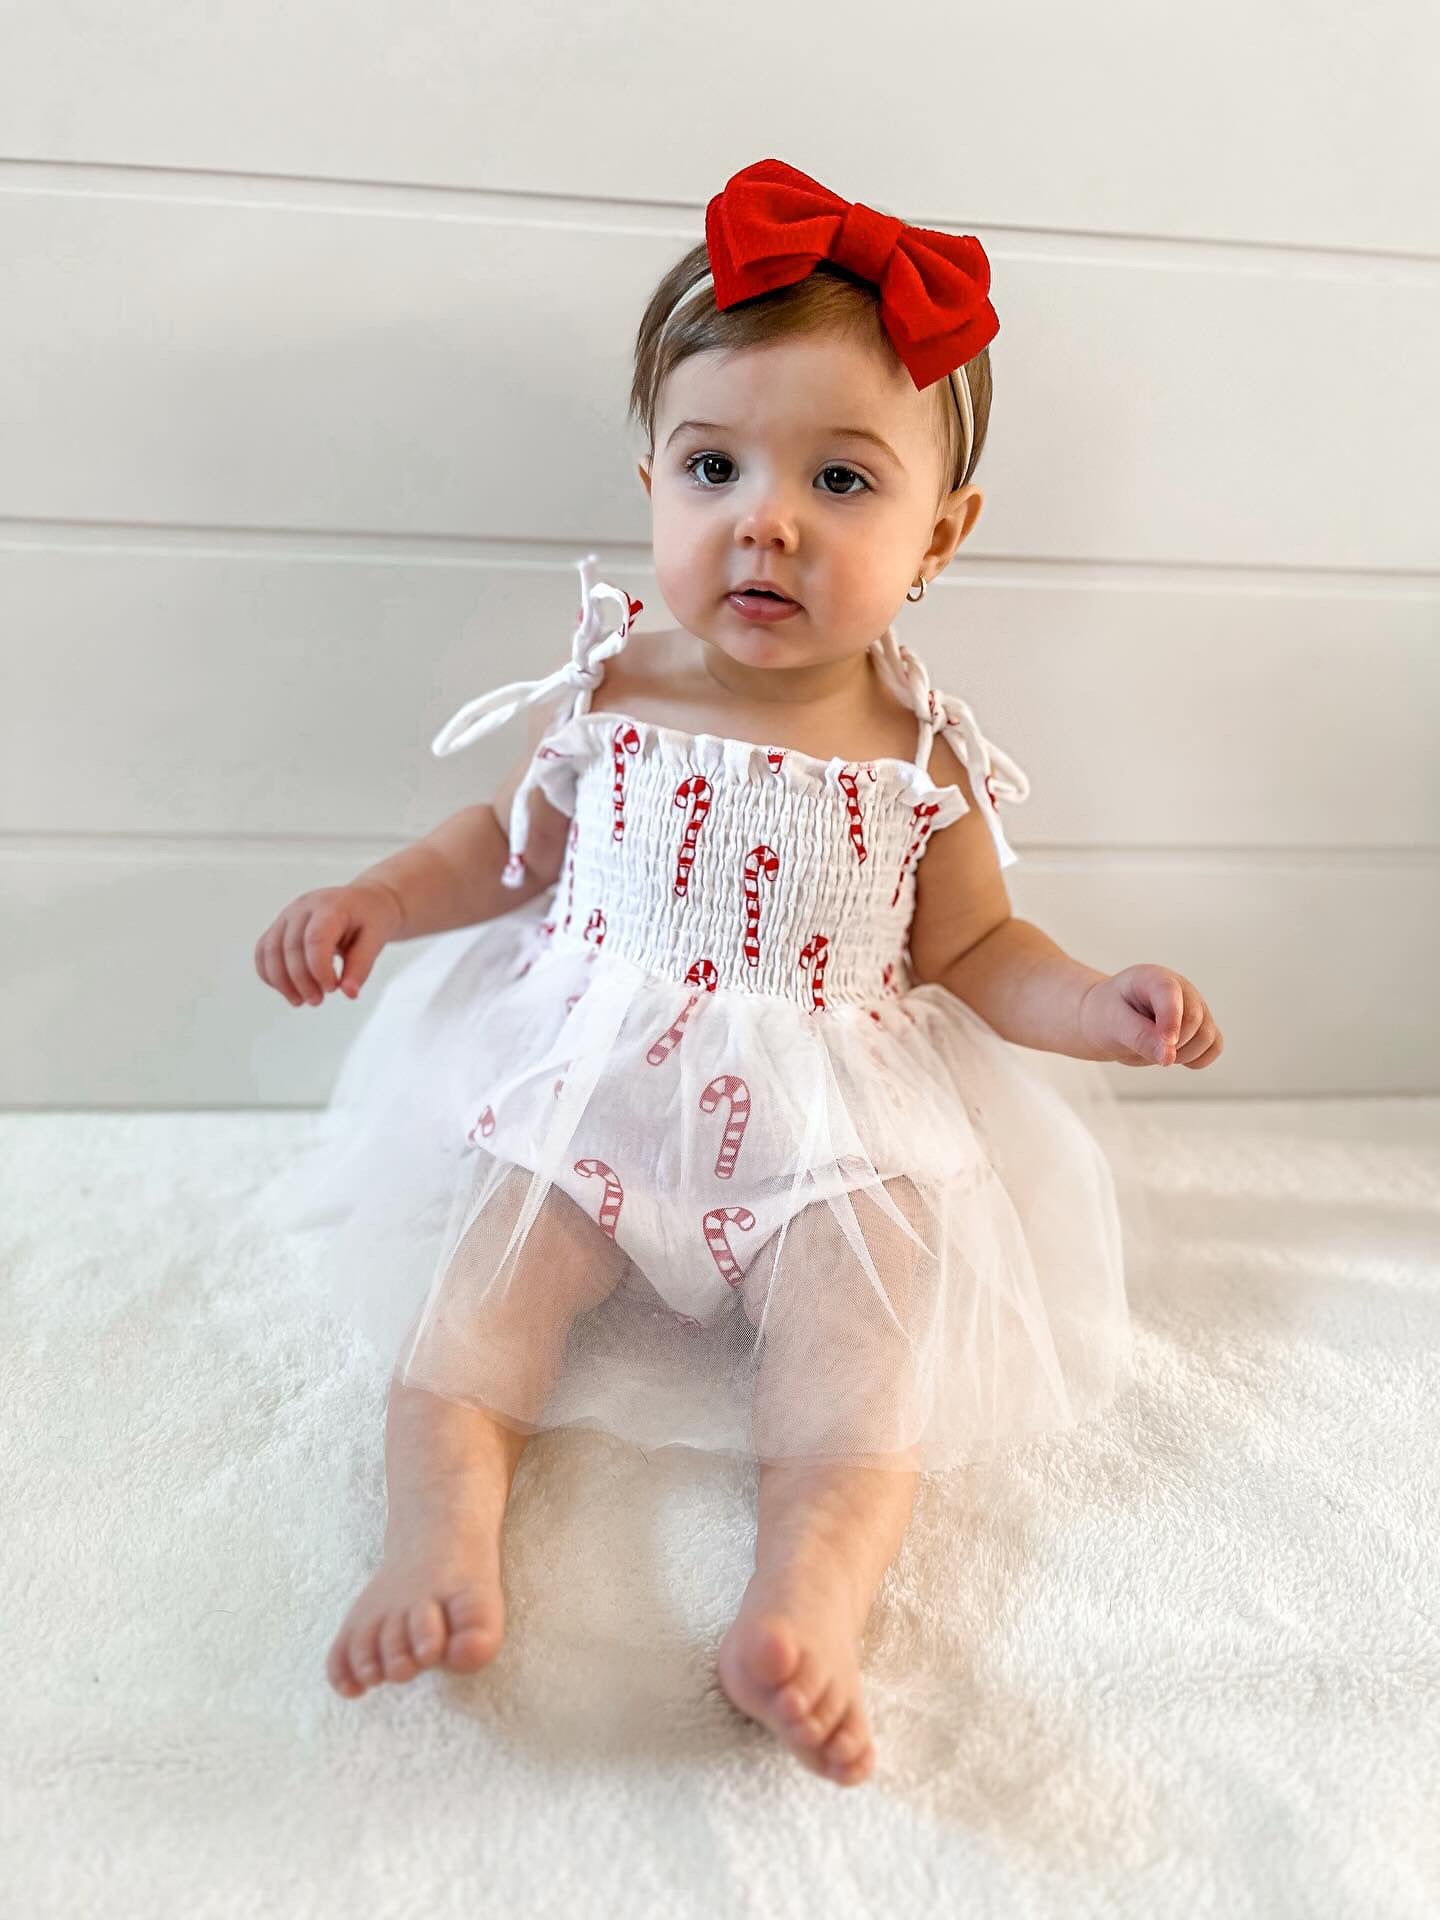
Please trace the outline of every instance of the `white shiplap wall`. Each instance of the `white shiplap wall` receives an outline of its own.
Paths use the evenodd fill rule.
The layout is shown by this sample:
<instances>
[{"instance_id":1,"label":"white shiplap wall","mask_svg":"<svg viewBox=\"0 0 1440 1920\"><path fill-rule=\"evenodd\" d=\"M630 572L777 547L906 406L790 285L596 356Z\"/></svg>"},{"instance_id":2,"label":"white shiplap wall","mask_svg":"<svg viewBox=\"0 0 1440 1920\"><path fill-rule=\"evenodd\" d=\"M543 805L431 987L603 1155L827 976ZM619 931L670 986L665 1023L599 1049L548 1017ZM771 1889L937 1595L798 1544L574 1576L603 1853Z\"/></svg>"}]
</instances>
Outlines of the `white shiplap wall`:
<instances>
[{"instance_id":1,"label":"white shiplap wall","mask_svg":"<svg viewBox=\"0 0 1440 1920\"><path fill-rule=\"evenodd\" d=\"M850 196L984 239L1001 323L983 519L946 577L898 628L1032 776L1033 798L1006 823L1023 861L1008 878L1015 908L1096 967L1159 959L1199 982L1226 1029L1226 1053L1203 1075L1104 1069L1122 1096L1440 1092L1440 1032L1429 1005L1440 929L1435 420L1440 414L1437 160L1428 92L1440 31L1426 7L1208 8L1203 26L1150 6L888 7L829 5L498 10L431 4L55 4L0 9L0 517L3 707L0 717L0 1103L21 1106L304 1106L324 1100L339 1053L407 946L385 953L362 1000L292 1010L253 974L255 936L295 892L344 878L490 788L520 747L518 728L443 763L427 752L435 727L473 691L558 664L568 650L584 551L663 623L625 407L633 329L654 278L703 232L704 202L738 166L773 152Z\"/></svg>"}]
</instances>

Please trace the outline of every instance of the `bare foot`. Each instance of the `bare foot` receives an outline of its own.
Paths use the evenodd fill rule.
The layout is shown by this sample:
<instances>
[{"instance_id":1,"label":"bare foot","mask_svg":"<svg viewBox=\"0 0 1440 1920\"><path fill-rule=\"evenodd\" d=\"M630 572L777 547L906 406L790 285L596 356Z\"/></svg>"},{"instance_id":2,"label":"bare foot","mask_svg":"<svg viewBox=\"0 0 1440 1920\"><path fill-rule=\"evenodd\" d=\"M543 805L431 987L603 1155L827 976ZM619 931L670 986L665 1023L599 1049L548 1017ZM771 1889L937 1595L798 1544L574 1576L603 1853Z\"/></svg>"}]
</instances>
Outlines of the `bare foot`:
<instances>
[{"instance_id":1,"label":"bare foot","mask_svg":"<svg viewBox=\"0 0 1440 1920\"><path fill-rule=\"evenodd\" d=\"M350 1699L383 1681L400 1683L442 1663L454 1672L471 1672L493 1660L503 1640L504 1608L500 1571L500 1516L493 1503L478 1498L473 1475L457 1475L438 1482L393 1522L387 1534L383 1563L351 1607L327 1655L326 1674L335 1690Z\"/></svg>"},{"instance_id":2,"label":"bare foot","mask_svg":"<svg viewBox=\"0 0 1440 1920\"><path fill-rule=\"evenodd\" d=\"M874 1770L875 1752L863 1706L858 1655L859 1640L851 1596L813 1584L803 1593L794 1583L761 1581L758 1576L749 1585L739 1613L721 1641L717 1656L717 1673L727 1697L741 1711L774 1732L810 1770L843 1785L860 1785Z\"/></svg>"}]
</instances>

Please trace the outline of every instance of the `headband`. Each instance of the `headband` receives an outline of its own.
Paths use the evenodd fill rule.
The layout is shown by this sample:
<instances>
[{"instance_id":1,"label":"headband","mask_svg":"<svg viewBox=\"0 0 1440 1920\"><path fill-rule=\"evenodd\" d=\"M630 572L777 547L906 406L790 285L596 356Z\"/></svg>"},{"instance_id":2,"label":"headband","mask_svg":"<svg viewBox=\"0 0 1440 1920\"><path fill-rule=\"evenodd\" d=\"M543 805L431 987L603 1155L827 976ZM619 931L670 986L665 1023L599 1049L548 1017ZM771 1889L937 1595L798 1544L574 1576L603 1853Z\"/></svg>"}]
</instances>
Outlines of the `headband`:
<instances>
[{"instance_id":1,"label":"headband","mask_svg":"<svg viewBox=\"0 0 1440 1920\"><path fill-rule=\"evenodd\" d=\"M946 376L962 423L965 448L959 471L966 472L974 439L973 407L968 381L953 375L996 336L1000 324L989 299L990 263L978 238L913 226L861 203L844 200L806 174L772 157L738 171L707 205L705 223L710 271L677 299L660 332L694 293L713 286L715 308L724 310L754 296L804 279L825 259L877 287L881 325L920 392Z\"/></svg>"}]
</instances>

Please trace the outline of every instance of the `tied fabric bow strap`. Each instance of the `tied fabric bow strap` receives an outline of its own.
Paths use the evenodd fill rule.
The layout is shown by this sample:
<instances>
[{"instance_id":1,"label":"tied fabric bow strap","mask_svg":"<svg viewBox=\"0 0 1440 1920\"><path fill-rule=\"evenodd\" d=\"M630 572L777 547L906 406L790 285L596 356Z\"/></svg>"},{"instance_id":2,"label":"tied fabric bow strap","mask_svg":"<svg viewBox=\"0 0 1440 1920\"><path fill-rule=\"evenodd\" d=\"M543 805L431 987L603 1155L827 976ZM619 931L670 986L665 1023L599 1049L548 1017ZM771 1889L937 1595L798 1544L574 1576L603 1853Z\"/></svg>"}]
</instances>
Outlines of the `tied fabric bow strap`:
<instances>
[{"instance_id":1,"label":"tied fabric bow strap","mask_svg":"<svg viewBox=\"0 0 1440 1920\"><path fill-rule=\"evenodd\" d=\"M985 738L969 705L957 697L938 694L930 685L928 673L922 662L888 631L873 649L882 680L934 730L943 733L968 772L971 786L985 818L1002 868L1015 864L1019 859L1007 842L999 817L998 800L1021 804L1030 794L1028 777L1011 757ZM919 763L924 766L928 756L922 752Z\"/></svg>"},{"instance_id":2,"label":"tied fabric bow strap","mask_svg":"<svg viewBox=\"0 0 1440 1920\"><path fill-rule=\"evenodd\" d=\"M523 708L569 686L577 690L571 714L586 711L591 693L603 680L600 663L622 650L634 618L644 605L610 583L593 579L598 556L591 554L576 562L581 574L582 602L570 660L542 679L513 681L468 701L445 724L432 740L431 750L438 758L458 751L501 726ZM522 884L524 872L523 848L528 837L530 773L519 784L512 801L509 832L510 857L502 873L502 884L514 888ZM620 625L614 632L605 632L599 608L607 601L619 611Z\"/></svg>"}]
</instances>

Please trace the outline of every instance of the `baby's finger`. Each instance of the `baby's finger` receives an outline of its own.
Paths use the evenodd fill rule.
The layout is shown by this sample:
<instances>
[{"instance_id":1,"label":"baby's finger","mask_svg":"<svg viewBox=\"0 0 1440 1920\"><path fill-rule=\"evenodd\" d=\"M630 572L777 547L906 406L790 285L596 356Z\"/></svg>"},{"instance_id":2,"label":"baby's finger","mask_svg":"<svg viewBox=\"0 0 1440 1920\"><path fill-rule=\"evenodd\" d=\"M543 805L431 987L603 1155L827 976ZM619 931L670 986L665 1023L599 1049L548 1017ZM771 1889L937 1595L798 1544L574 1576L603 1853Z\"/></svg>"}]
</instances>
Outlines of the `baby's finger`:
<instances>
[{"instance_id":1,"label":"baby's finger","mask_svg":"<svg viewBox=\"0 0 1440 1920\"><path fill-rule=\"evenodd\" d=\"M1180 1046L1176 1058L1177 1063L1194 1065L1218 1056L1219 1047L1223 1043L1215 1022L1207 1013L1193 1035Z\"/></svg>"},{"instance_id":2,"label":"baby's finger","mask_svg":"<svg viewBox=\"0 0 1440 1920\"><path fill-rule=\"evenodd\" d=\"M278 922L262 937L263 977L293 1005L301 1004L301 997L291 981L286 970L282 951L283 926Z\"/></svg>"},{"instance_id":3,"label":"baby's finger","mask_svg":"<svg viewBox=\"0 0 1440 1920\"><path fill-rule=\"evenodd\" d=\"M383 942L367 922L362 925L356 938L344 957L343 971L339 982L341 989L353 998L366 981Z\"/></svg>"},{"instance_id":4,"label":"baby's finger","mask_svg":"<svg viewBox=\"0 0 1440 1920\"><path fill-rule=\"evenodd\" d=\"M304 940L304 951L307 964L322 993L334 990L336 981L333 964L342 923L341 916L327 907L312 914L305 929Z\"/></svg>"},{"instance_id":5,"label":"baby's finger","mask_svg":"<svg viewBox=\"0 0 1440 1920\"><path fill-rule=\"evenodd\" d=\"M305 916L299 916L287 926L283 947L285 961L291 980L309 1004L318 1004L324 999L319 984L312 973L305 958L303 927Z\"/></svg>"}]
</instances>

